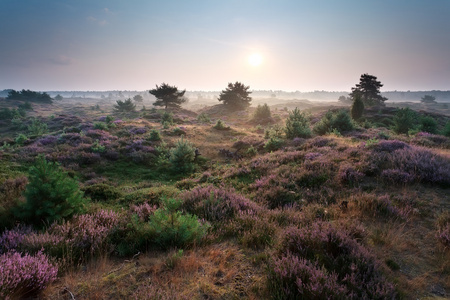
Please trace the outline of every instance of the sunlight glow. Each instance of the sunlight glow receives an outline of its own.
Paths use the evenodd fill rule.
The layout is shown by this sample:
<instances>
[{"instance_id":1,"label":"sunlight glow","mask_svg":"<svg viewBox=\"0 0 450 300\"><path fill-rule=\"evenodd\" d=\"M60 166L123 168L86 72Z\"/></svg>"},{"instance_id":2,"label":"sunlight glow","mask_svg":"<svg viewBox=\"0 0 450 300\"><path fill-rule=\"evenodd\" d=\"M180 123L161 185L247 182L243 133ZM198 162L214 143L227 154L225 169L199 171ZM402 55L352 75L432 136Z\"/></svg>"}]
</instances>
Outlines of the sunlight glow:
<instances>
[{"instance_id":1,"label":"sunlight glow","mask_svg":"<svg viewBox=\"0 0 450 300\"><path fill-rule=\"evenodd\" d=\"M261 65L261 64L263 60L262 56L258 53L254 53L249 56L248 61L250 65L255 67Z\"/></svg>"}]
</instances>

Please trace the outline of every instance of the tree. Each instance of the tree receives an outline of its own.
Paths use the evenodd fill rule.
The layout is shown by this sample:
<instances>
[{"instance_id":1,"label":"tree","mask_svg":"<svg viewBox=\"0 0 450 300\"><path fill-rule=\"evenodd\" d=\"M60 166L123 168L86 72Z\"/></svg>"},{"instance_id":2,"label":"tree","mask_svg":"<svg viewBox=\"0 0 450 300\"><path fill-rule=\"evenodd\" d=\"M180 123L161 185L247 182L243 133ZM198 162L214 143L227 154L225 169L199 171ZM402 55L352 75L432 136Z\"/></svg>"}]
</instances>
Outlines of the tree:
<instances>
[{"instance_id":1,"label":"tree","mask_svg":"<svg viewBox=\"0 0 450 300\"><path fill-rule=\"evenodd\" d=\"M352 88L352 93L348 94L354 99L358 95L362 97L364 105L368 107L373 106L384 106L384 101L388 100L387 98L380 95L380 88L384 85L379 81L377 81L377 77L370 75L366 73L361 75L359 84Z\"/></svg>"},{"instance_id":2,"label":"tree","mask_svg":"<svg viewBox=\"0 0 450 300\"><path fill-rule=\"evenodd\" d=\"M306 115L296 108L291 112L290 112L288 117L286 121L286 126L285 131L287 139L292 139L298 137L303 138L307 138L311 136L311 131L309 125L309 121Z\"/></svg>"},{"instance_id":3,"label":"tree","mask_svg":"<svg viewBox=\"0 0 450 300\"><path fill-rule=\"evenodd\" d=\"M394 117L394 125L393 129L396 133L401 134L408 134L408 131L414 127L416 118L416 115L414 111L407 107L408 108L405 108L399 109Z\"/></svg>"},{"instance_id":4,"label":"tree","mask_svg":"<svg viewBox=\"0 0 450 300\"><path fill-rule=\"evenodd\" d=\"M359 94L355 95L355 98L351 108L351 113L352 119L356 121L360 119L362 117L364 110L364 104Z\"/></svg>"},{"instance_id":5,"label":"tree","mask_svg":"<svg viewBox=\"0 0 450 300\"><path fill-rule=\"evenodd\" d=\"M220 93L218 100L223 102L227 107L238 110L247 108L249 106L252 99L249 95L251 92L247 91L250 87L238 82L234 83L229 83L227 88Z\"/></svg>"},{"instance_id":6,"label":"tree","mask_svg":"<svg viewBox=\"0 0 450 300\"><path fill-rule=\"evenodd\" d=\"M423 95L425 96L421 98L421 102L424 104L435 104L436 102L436 98L434 96L430 95Z\"/></svg>"},{"instance_id":7,"label":"tree","mask_svg":"<svg viewBox=\"0 0 450 300\"><path fill-rule=\"evenodd\" d=\"M164 106L166 111L168 107L172 108L180 108L181 104L185 103L187 99L184 96L185 90L181 91L180 92L176 86L171 86L163 82L160 86L156 85L156 88L149 91L149 93L155 96L157 100L152 104L155 106Z\"/></svg>"},{"instance_id":8,"label":"tree","mask_svg":"<svg viewBox=\"0 0 450 300\"><path fill-rule=\"evenodd\" d=\"M59 94L54 97L55 100L59 101L63 100L63 97Z\"/></svg>"},{"instance_id":9,"label":"tree","mask_svg":"<svg viewBox=\"0 0 450 300\"><path fill-rule=\"evenodd\" d=\"M135 95L133 98L134 101L137 102L142 103L143 101L143 97L140 95Z\"/></svg>"},{"instance_id":10,"label":"tree","mask_svg":"<svg viewBox=\"0 0 450 300\"><path fill-rule=\"evenodd\" d=\"M56 221L70 217L75 214L83 212L85 201L83 197L83 193L80 189L76 180L72 179L66 172L61 169L57 163L47 162L43 156L39 156L34 166L29 169L29 183L25 192L26 202L19 206L15 212L16 216L36 225L45 223L50 224Z\"/></svg>"},{"instance_id":11,"label":"tree","mask_svg":"<svg viewBox=\"0 0 450 300\"><path fill-rule=\"evenodd\" d=\"M114 105L114 109L119 112L130 112L135 111L136 105L132 103L131 99L129 97L128 99L124 101L121 100L117 100L117 105Z\"/></svg>"},{"instance_id":12,"label":"tree","mask_svg":"<svg viewBox=\"0 0 450 300\"><path fill-rule=\"evenodd\" d=\"M21 91L10 90L6 99L9 100L21 100L33 102L52 103L52 98L45 92L42 93L24 89Z\"/></svg>"}]
</instances>

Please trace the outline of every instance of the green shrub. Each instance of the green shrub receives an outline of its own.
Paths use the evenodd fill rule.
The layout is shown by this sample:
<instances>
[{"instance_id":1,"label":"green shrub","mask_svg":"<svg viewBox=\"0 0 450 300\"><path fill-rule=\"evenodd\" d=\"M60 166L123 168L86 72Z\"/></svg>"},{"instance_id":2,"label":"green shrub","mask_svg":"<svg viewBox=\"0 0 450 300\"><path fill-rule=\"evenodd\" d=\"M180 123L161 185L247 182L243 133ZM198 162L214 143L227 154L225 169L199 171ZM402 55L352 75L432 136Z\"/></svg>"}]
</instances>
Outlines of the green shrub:
<instances>
[{"instance_id":1,"label":"green shrub","mask_svg":"<svg viewBox=\"0 0 450 300\"><path fill-rule=\"evenodd\" d=\"M436 134L437 132L437 128L438 124L436 120L433 117L429 116L425 116L420 119L420 127L419 125L420 131L427 132L432 134Z\"/></svg>"},{"instance_id":2,"label":"green shrub","mask_svg":"<svg viewBox=\"0 0 450 300\"><path fill-rule=\"evenodd\" d=\"M153 129L152 129L149 134L148 140L149 139L151 141L160 141L161 139L161 135L159 130Z\"/></svg>"},{"instance_id":3,"label":"green shrub","mask_svg":"<svg viewBox=\"0 0 450 300\"><path fill-rule=\"evenodd\" d=\"M257 153L257 149L254 148L252 144L246 151L245 154L247 155L245 156L252 157L256 156L258 152Z\"/></svg>"},{"instance_id":4,"label":"green shrub","mask_svg":"<svg viewBox=\"0 0 450 300\"><path fill-rule=\"evenodd\" d=\"M114 105L114 107L115 111L120 112L133 112L136 110L136 106L129 97L128 99L124 101L118 100L115 102L118 104ZM96 108L100 109L97 103Z\"/></svg>"},{"instance_id":5,"label":"green shrub","mask_svg":"<svg viewBox=\"0 0 450 300\"><path fill-rule=\"evenodd\" d=\"M211 121L209 116L206 113L202 113L198 115L197 120L202 123L206 123L209 124L210 122Z\"/></svg>"},{"instance_id":6,"label":"green shrub","mask_svg":"<svg viewBox=\"0 0 450 300\"><path fill-rule=\"evenodd\" d=\"M35 118L31 121L33 122L27 128L30 134L30 135L39 136L44 134L47 133L48 129L47 124L42 122L39 120Z\"/></svg>"},{"instance_id":7,"label":"green shrub","mask_svg":"<svg viewBox=\"0 0 450 300\"><path fill-rule=\"evenodd\" d=\"M108 127L107 123L101 122L95 122L94 125L94 129L105 130L109 129L108 128Z\"/></svg>"},{"instance_id":8,"label":"green shrub","mask_svg":"<svg viewBox=\"0 0 450 300\"><path fill-rule=\"evenodd\" d=\"M450 121L448 121L445 126L442 133L445 136L450 137Z\"/></svg>"},{"instance_id":9,"label":"green shrub","mask_svg":"<svg viewBox=\"0 0 450 300\"><path fill-rule=\"evenodd\" d=\"M313 129L313 130L316 134L323 135L327 133L331 130L332 126L331 126L333 115L332 111L328 111L320 121L316 123Z\"/></svg>"},{"instance_id":10,"label":"green shrub","mask_svg":"<svg viewBox=\"0 0 450 300\"><path fill-rule=\"evenodd\" d=\"M213 127L214 129L221 130L226 130L230 129L230 127L225 125L225 123L220 119L218 119L216 123Z\"/></svg>"},{"instance_id":11,"label":"green shrub","mask_svg":"<svg viewBox=\"0 0 450 300\"><path fill-rule=\"evenodd\" d=\"M259 122L269 122L271 118L271 112L269 107L266 103L263 105L258 105L255 111L253 116L253 120Z\"/></svg>"},{"instance_id":12,"label":"green shrub","mask_svg":"<svg viewBox=\"0 0 450 300\"><path fill-rule=\"evenodd\" d=\"M99 142L99 140L94 140L96 141L92 144L91 149L92 152L101 153L105 152L106 150L105 146L101 145Z\"/></svg>"},{"instance_id":13,"label":"green shrub","mask_svg":"<svg viewBox=\"0 0 450 300\"><path fill-rule=\"evenodd\" d=\"M112 123L114 119L111 115L107 115L109 116L106 116L105 122L108 124Z\"/></svg>"},{"instance_id":14,"label":"green shrub","mask_svg":"<svg viewBox=\"0 0 450 300\"><path fill-rule=\"evenodd\" d=\"M364 104L362 100L360 95L356 95L353 103L351 109L351 113L352 119L356 121L360 119L363 115L364 109Z\"/></svg>"},{"instance_id":15,"label":"green shrub","mask_svg":"<svg viewBox=\"0 0 450 300\"><path fill-rule=\"evenodd\" d=\"M331 133L335 128L340 133L350 131L354 129L354 125L348 113L344 109L334 113L332 111L328 111L322 119L314 126L313 130L316 134L323 135L327 133Z\"/></svg>"},{"instance_id":16,"label":"green shrub","mask_svg":"<svg viewBox=\"0 0 450 300\"><path fill-rule=\"evenodd\" d=\"M179 211L179 209L183 201L169 198L163 200L163 207L155 211L153 215L149 217L149 224L155 235L155 241L161 248L166 249L174 247L185 247L200 241L205 235L210 225L202 225L198 220L196 216L188 214L184 214Z\"/></svg>"},{"instance_id":17,"label":"green shrub","mask_svg":"<svg viewBox=\"0 0 450 300\"><path fill-rule=\"evenodd\" d=\"M393 129L396 133L401 134L407 134L409 130L413 128L415 124L415 120L416 116L415 112L413 111L409 108L401 108L403 109L399 109L394 117L393 122L394 120L394 125Z\"/></svg>"},{"instance_id":18,"label":"green shrub","mask_svg":"<svg viewBox=\"0 0 450 300\"><path fill-rule=\"evenodd\" d=\"M169 160L171 164L174 173L179 173L183 174L192 172L194 168L195 150L192 144L188 141L182 138L177 141L176 146L170 150Z\"/></svg>"},{"instance_id":19,"label":"green shrub","mask_svg":"<svg viewBox=\"0 0 450 300\"><path fill-rule=\"evenodd\" d=\"M74 179L70 178L66 172L61 169L57 163L47 162L43 156L39 156L34 166L29 169L29 182L25 192L26 202L21 204L14 212L17 217L24 220L29 223L44 225L43 223L51 224L56 221L71 217L73 215L84 211L85 201L83 198L83 192L79 189L78 184Z\"/></svg>"},{"instance_id":20,"label":"green shrub","mask_svg":"<svg viewBox=\"0 0 450 300\"><path fill-rule=\"evenodd\" d=\"M18 135L15 139L15 143L18 145L23 145L24 142L28 139L26 135L22 134L18 134Z\"/></svg>"},{"instance_id":21,"label":"green shrub","mask_svg":"<svg viewBox=\"0 0 450 300\"><path fill-rule=\"evenodd\" d=\"M265 150L269 152L278 150L279 149L284 145L284 141L278 138L274 137L270 137L268 141L265 143L264 148Z\"/></svg>"},{"instance_id":22,"label":"green shrub","mask_svg":"<svg viewBox=\"0 0 450 300\"><path fill-rule=\"evenodd\" d=\"M85 193L85 195L91 198L92 200L97 201L106 201L108 202L113 201L120 198L122 194L116 187L103 183L97 183L99 184L94 184L86 187L83 189Z\"/></svg>"},{"instance_id":23,"label":"green shrub","mask_svg":"<svg viewBox=\"0 0 450 300\"><path fill-rule=\"evenodd\" d=\"M173 125L174 121L173 118L173 114L170 112L164 111L161 116L161 124Z\"/></svg>"},{"instance_id":24,"label":"green shrub","mask_svg":"<svg viewBox=\"0 0 450 300\"><path fill-rule=\"evenodd\" d=\"M306 115L296 108L291 112L290 112L288 117L286 121L286 126L285 131L287 139L292 139L298 137L303 138L307 138L311 136L311 131L309 125L309 121Z\"/></svg>"}]
</instances>

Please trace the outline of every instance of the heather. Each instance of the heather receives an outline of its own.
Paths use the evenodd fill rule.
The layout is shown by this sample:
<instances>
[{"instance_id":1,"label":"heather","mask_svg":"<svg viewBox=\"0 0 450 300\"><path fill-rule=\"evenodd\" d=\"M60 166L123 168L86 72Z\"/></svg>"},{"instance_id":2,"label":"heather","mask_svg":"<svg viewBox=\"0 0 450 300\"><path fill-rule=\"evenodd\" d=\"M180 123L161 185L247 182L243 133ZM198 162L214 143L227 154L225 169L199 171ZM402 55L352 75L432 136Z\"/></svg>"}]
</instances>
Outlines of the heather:
<instances>
[{"instance_id":1,"label":"heather","mask_svg":"<svg viewBox=\"0 0 450 300\"><path fill-rule=\"evenodd\" d=\"M308 110L290 105L285 109L268 104L246 108L241 111L228 110L219 105L192 110L168 107L167 111L149 109L147 103L118 104L115 99L89 105L58 102L62 111L48 111L33 102L33 111L13 122L9 120L0 132L0 256L14 262L11 269L30 261L27 273L7 273L10 281L1 292L0 298L40 297L44 299L62 299L72 293L75 299L103 298L220 299L404 299L448 294L445 284L449 253L448 191L450 179L449 139L443 135L447 118L433 114L433 120L425 117L406 133L396 131L394 118L399 109L363 107L363 115L353 114L351 119L348 109L317 105ZM34 285L27 290L21 289L31 277ZM32 271L41 266L47 268L46 274Z\"/></svg>"}]
</instances>

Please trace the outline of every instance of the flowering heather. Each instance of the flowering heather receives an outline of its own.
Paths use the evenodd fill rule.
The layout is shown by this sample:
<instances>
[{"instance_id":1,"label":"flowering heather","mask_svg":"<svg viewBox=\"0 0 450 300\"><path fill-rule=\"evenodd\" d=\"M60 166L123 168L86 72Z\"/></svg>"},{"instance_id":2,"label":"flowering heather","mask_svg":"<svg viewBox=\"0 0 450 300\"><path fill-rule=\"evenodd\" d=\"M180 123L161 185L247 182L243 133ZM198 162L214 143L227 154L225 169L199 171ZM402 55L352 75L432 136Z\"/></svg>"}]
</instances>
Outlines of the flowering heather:
<instances>
[{"instance_id":1,"label":"flowering heather","mask_svg":"<svg viewBox=\"0 0 450 300\"><path fill-rule=\"evenodd\" d=\"M0 254L5 253L11 250L15 250L19 248L19 247L22 243L24 236L28 234L32 231L31 227L27 227L19 226L15 228L10 230L6 230L1 234L0 239Z\"/></svg>"},{"instance_id":2,"label":"flowering heather","mask_svg":"<svg viewBox=\"0 0 450 300\"><path fill-rule=\"evenodd\" d=\"M40 252L33 256L28 254L23 255L13 251L0 255L0 298L5 299L19 299L36 296L40 291L44 289L52 282L56 279L58 271L58 267L50 263L46 255Z\"/></svg>"},{"instance_id":3,"label":"flowering heather","mask_svg":"<svg viewBox=\"0 0 450 300\"><path fill-rule=\"evenodd\" d=\"M81 135L78 133L65 133L59 137L58 142L60 144L68 144L71 146L75 147L82 143L83 142L82 139Z\"/></svg>"},{"instance_id":4,"label":"flowering heather","mask_svg":"<svg viewBox=\"0 0 450 300\"><path fill-rule=\"evenodd\" d=\"M102 116L97 119L97 120L101 122L106 122L106 118L108 118L106 116Z\"/></svg>"},{"instance_id":5,"label":"flowering heather","mask_svg":"<svg viewBox=\"0 0 450 300\"><path fill-rule=\"evenodd\" d=\"M365 174L354 169L353 167L349 166L341 166L339 170L338 176L339 180L343 183L349 184L353 184L361 181Z\"/></svg>"},{"instance_id":6,"label":"flowering heather","mask_svg":"<svg viewBox=\"0 0 450 300\"><path fill-rule=\"evenodd\" d=\"M144 127L134 127L129 130L129 132L133 135L138 135L145 134L147 131L148 130Z\"/></svg>"},{"instance_id":7,"label":"flowering heather","mask_svg":"<svg viewBox=\"0 0 450 300\"><path fill-rule=\"evenodd\" d=\"M323 137L317 137L308 141L308 147L311 148L318 148L328 146L332 147L331 146L335 145L335 142L331 139Z\"/></svg>"},{"instance_id":8,"label":"flowering heather","mask_svg":"<svg viewBox=\"0 0 450 300\"><path fill-rule=\"evenodd\" d=\"M406 149L410 148L410 146L404 142L397 140L383 140L371 146L372 150L376 152L389 152L389 153L399 149Z\"/></svg>"},{"instance_id":9,"label":"flowering heather","mask_svg":"<svg viewBox=\"0 0 450 300\"><path fill-rule=\"evenodd\" d=\"M393 285L387 282L380 272L378 263L372 255L345 232L337 229L327 222L316 222L311 225L300 228L293 227L286 229L279 253L279 258L275 259L272 268L272 275L278 283L275 287L279 293L302 293L301 291L309 292L308 283L314 278L318 278L319 283L336 287L338 291L345 293L345 298L338 293L335 297L332 293L323 298L352 299L390 299L395 297L395 291ZM316 283L317 288L312 291L320 291L321 285ZM321 266L320 270L317 266Z\"/></svg>"},{"instance_id":10,"label":"flowering heather","mask_svg":"<svg viewBox=\"0 0 450 300\"><path fill-rule=\"evenodd\" d=\"M408 173L398 169L385 169L387 170L383 170L381 174L381 178L387 183L392 184L408 184L413 182L415 178L414 176Z\"/></svg>"},{"instance_id":11,"label":"flowering heather","mask_svg":"<svg viewBox=\"0 0 450 300\"><path fill-rule=\"evenodd\" d=\"M304 160L313 160L320 156L322 156L322 154L317 152L310 152L306 154L304 158L306 159Z\"/></svg>"},{"instance_id":12,"label":"flowering heather","mask_svg":"<svg viewBox=\"0 0 450 300\"><path fill-rule=\"evenodd\" d=\"M136 214L140 220L140 221L144 222L148 221L148 218L156 211L158 207L155 205L151 205L146 202L146 203L141 204L137 205L131 205L130 207L130 211L132 214Z\"/></svg>"},{"instance_id":13,"label":"flowering heather","mask_svg":"<svg viewBox=\"0 0 450 300\"><path fill-rule=\"evenodd\" d=\"M154 148L150 146L146 146L144 141L142 140L135 140L130 144L125 147L125 148L128 152L132 152L141 151L147 153L151 153L155 151L155 149Z\"/></svg>"},{"instance_id":14,"label":"flowering heather","mask_svg":"<svg viewBox=\"0 0 450 300\"><path fill-rule=\"evenodd\" d=\"M182 207L191 214L194 214L209 221L218 221L232 219L238 212L248 211L255 212L259 211L259 207L254 203L243 196L236 194L233 189L220 189L210 185L210 186L193 188L193 190L184 192L181 196L183 202Z\"/></svg>"},{"instance_id":15,"label":"flowering heather","mask_svg":"<svg viewBox=\"0 0 450 300\"><path fill-rule=\"evenodd\" d=\"M439 239L445 247L450 248L450 222L444 226L440 228L439 227L438 236Z\"/></svg>"},{"instance_id":16,"label":"flowering heather","mask_svg":"<svg viewBox=\"0 0 450 300\"><path fill-rule=\"evenodd\" d=\"M107 131L95 129L90 129L85 132L85 135L93 139L103 140L108 139L110 139L112 136Z\"/></svg>"},{"instance_id":17,"label":"flowering heather","mask_svg":"<svg viewBox=\"0 0 450 300\"><path fill-rule=\"evenodd\" d=\"M113 121L113 124L118 125L122 124L124 121L123 121L119 119L120 120L117 120Z\"/></svg>"},{"instance_id":18,"label":"flowering heather","mask_svg":"<svg viewBox=\"0 0 450 300\"><path fill-rule=\"evenodd\" d=\"M43 137L38 140L37 143L44 146L48 145L52 145L56 143L58 141L58 137L56 136L49 135L44 137Z\"/></svg>"}]
</instances>

